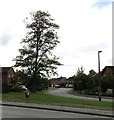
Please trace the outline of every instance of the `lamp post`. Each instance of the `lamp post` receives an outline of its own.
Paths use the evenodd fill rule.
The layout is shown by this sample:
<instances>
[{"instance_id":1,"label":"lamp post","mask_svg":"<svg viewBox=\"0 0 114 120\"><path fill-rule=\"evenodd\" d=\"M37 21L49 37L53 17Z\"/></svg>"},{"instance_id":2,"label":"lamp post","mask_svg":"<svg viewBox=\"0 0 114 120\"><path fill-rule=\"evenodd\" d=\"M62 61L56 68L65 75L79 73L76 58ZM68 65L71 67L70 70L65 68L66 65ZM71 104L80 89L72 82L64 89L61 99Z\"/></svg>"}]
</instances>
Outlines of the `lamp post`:
<instances>
[{"instance_id":1,"label":"lamp post","mask_svg":"<svg viewBox=\"0 0 114 120\"><path fill-rule=\"evenodd\" d=\"M98 51L98 72L100 75L100 53L103 51ZM101 101L101 77L99 80L99 101Z\"/></svg>"}]
</instances>

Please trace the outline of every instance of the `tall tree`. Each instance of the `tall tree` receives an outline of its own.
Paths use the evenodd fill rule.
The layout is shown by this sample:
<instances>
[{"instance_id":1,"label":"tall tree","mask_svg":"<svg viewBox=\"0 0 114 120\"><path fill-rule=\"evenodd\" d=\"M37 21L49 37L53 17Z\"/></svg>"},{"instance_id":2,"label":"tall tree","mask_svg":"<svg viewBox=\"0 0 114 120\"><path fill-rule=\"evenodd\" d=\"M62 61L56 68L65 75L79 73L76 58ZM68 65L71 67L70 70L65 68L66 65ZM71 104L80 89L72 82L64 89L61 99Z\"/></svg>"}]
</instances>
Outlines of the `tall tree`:
<instances>
[{"instance_id":1,"label":"tall tree","mask_svg":"<svg viewBox=\"0 0 114 120\"><path fill-rule=\"evenodd\" d=\"M56 72L57 66L62 65L58 62L58 58L54 55L53 56L52 51L57 45L59 43L57 34L56 29L57 29L60 27L52 21L54 21L54 19L52 19L50 14L48 12L36 11L38 12L34 12L30 13L31 17L29 19L28 16L25 20L27 30L28 30L25 38L23 39L22 40L23 48L21 49L19 49L20 55L15 57L17 58L13 60L17 61L16 62L15 67L19 67L19 66L30 76L32 85L32 91L36 91L37 90L37 86L41 84L38 84L39 79L42 79L40 78L48 76L51 74L56 74Z\"/></svg>"}]
</instances>

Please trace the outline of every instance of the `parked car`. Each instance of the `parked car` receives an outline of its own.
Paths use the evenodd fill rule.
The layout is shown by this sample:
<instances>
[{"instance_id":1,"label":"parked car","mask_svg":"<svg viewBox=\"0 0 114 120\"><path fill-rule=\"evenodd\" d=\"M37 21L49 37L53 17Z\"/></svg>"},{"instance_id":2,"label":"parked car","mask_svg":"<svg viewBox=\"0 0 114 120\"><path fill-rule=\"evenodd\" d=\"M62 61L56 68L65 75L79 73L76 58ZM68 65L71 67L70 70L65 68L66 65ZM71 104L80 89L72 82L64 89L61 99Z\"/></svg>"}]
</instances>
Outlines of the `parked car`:
<instances>
[{"instance_id":1,"label":"parked car","mask_svg":"<svg viewBox=\"0 0 114 120\"><path fill-rule=\"evenodd\" d=\"M55 88L60 88L60 85L55 85Z\"/></svg>"},{"instance_id":2,"label":"parked car","mask_svg":"<svg viewBox=\"0 0 114 120\"><path fill-rule=\"evenodd\" d=\"M26 85L20 85L19 88L25 90L28 88L24 86Z\"/></svg>"},{"instance_id":3,"label":"parked car","mask_svg":"<svg viewBox=\"0 0 114 120\"><path fill-rule=\"evenodd\" d=\"M112 95L112 89L107 89L106 95L107 94L108 95Z\"/></svg>"},{"instance_id":4,"label":"parked car","mask_svg":"<svg viewBox=\"0 0 114 120\"><path fill-rule=\"evenodd\" d=\"M69 83L68 88L73 88L73 86L74 85L70 84Z\"/></svg>"}]
</instances>

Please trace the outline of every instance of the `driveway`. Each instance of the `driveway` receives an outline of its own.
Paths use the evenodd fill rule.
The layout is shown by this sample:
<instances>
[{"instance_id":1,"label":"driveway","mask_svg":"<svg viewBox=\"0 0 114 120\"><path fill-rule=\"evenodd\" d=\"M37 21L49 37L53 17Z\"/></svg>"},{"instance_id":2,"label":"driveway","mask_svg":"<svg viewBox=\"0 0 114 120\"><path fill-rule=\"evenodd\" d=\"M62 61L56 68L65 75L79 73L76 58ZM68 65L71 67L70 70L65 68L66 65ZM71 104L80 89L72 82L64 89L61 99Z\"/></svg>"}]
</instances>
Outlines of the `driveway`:
<instances>
[{"instance_id":1,"label":"driveway","mask_svg":"<svg viewBox=\"0 0 114 120\"><path fill-rule=\"evenodd\" d=\"M70 93L72 90L72 88L59 88L55 90L49 90L45 93L51 94L57 96L59 96L71 98L84 99L90 100L94 100L98 101L99 100L97 96L96 98L91 96L92 97L87 97L83 96L75 95L70 94ZM102 101L112 101L112 99L106 99L102 98Z\"/></svg>"}]
</instances>

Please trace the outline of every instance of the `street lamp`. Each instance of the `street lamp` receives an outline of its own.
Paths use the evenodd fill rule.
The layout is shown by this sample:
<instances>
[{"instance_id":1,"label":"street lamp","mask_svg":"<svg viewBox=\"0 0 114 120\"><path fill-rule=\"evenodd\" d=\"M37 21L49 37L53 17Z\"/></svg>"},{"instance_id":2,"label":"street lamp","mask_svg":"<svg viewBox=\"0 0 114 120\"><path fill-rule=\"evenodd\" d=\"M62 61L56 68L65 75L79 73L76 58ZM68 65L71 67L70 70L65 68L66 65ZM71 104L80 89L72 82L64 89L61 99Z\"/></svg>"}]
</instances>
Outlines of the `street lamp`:
<instances>
[{"instance_id":1,"label":"street lamp","mask_svg":"<svg viewBox=\"0 0 114 120\"><path fill-rule=\"evenodd\" d=\"M98 51L98 72L100 75L100 53L103 51ZM101 78L99 78L99 101L101 101Z\"/></svg>"}]
</instances>

